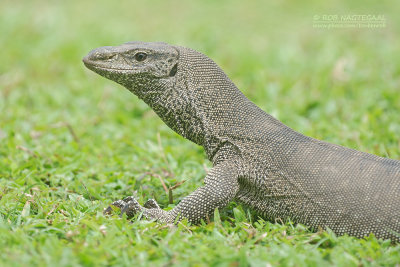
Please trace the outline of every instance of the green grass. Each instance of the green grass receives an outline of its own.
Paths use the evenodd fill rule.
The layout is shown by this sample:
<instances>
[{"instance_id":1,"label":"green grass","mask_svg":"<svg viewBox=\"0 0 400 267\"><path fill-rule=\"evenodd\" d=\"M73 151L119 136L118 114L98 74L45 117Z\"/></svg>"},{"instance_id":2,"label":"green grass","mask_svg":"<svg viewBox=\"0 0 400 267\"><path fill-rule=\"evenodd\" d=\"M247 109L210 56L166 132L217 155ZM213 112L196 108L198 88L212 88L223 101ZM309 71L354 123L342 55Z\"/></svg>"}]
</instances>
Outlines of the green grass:
<instances>
[{"instance_id":1,"label":"green grass","mask_svg":"<svg viewBox=\"0 0 400 267\"><path fill-rule=\"evenodd\" d=\"M214 222L198 226L179 225L175 227L142 220L102 216L102 209L114 200L135 193L141 203L154 196L164 208L171 208L159 177L169 186L188 180L174 191L174 205L200 185L210 163L206 161L203 150L172 132L146 105L120 86L85 69L80 59L91 49L105 45L116 45L131 40L164 41L194 48L212 57L252 101L291 127L310 136L382 156L400 159L400 30L399 5L394 1L342 1L334 5L312 1L305 3L273 1L205 1L201 2L161 1L4 1L0 3L1 60L0 78L0 266L108 266L112 265L149 266L318 266L328 265L345 266L400 266L400 246L374 238L358 239L346 236L338 237L329 232L312 233L300 225L265 222L234 203L216 215ZM380 29L313 29L313 16L324 14L384 14L388 25Z\"/></svg>"}]
</instances>

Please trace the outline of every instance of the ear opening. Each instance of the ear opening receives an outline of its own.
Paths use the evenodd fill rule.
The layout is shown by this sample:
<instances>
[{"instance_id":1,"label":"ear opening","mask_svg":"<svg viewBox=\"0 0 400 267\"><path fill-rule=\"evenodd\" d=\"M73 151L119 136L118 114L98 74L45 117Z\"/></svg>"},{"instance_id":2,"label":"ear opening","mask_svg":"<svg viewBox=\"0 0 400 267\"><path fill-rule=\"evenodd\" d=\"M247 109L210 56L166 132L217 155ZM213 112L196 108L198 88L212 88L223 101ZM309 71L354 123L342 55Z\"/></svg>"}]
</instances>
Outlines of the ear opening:
<instances>
[{"instance_id":1,"label":"ear opening","mask_svg":"<svg viewBox=\"0 0 400 267\"><path fill-rule=\"evenodd\" d=\"M177 71L177 67L178 63L176 63L171 70L169 74L170 77L176 76L175 75Z\"/></svg>"}]
</instances>

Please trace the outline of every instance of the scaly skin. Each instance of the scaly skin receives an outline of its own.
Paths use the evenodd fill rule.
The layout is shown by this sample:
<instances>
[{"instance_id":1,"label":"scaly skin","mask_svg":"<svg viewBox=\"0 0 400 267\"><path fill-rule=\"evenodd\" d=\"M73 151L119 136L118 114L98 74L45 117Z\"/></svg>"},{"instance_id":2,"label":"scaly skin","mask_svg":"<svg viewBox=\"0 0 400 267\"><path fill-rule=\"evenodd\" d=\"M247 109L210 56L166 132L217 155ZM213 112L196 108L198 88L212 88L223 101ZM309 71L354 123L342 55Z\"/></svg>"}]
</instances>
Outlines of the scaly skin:
<instances>
[{"instance_id":1,"label":"scaly skin","mask_svg":"<svg viewBox=\"0 0 400 267\"><path fill-rule=\"evenodd\" d=\"M205 178L204 185L182 200L173 210L163 211L152 199L142 207L132 196L112 203L130 216L140 212L147 218L169 223L185 218L194 224L211 215L216 208L222 208L235 198L258 212L266 219L273 220L279 218L304 224L314 229L330 227L337 235L348 234L361 238L372 233L379 238L390 239L394 242L400 242L400 161L383 158L307 137L289 128L260 109L244 96L215 63L204 55L191 49L160 43L131 42L115 47L101 47L90 52L83 60L88 68L101 75L122 85L148 104L171 129L204 148L213 167Z\"/></svg>"}]
</instances>

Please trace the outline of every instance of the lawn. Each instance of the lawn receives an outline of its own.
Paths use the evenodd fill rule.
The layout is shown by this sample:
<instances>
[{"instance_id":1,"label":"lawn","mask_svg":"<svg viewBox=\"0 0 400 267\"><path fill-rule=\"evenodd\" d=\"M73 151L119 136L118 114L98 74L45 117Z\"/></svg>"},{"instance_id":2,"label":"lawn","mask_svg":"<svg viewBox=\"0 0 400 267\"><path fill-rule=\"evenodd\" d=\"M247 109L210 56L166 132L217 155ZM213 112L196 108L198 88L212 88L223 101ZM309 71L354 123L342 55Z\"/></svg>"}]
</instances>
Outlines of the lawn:
<instances>
[{"instance_id":1,"label":"lawn","mask_svg":"<svg viewBox=\"0 0 400 267\"><path fill-rule=\"evenodd\" d=\"M308 1L304 3L276 1L108 1L89 1L1 0L0 5L0 237L0 266L303 266L400 266L400 246L371 236L361 239L346 236L338 237L328 231L311 232L301 225L264 221L236 202L215 213L212 223L193 226L183 223L176 226L159 224L143 220L103 216L102 211L112 201L134 193L141 203L153 197L166 209L170 209L184 197L201 185L210 163L206 160L203 149L175 134L141 101L122 87L91 72L82 65L81 58L93 48L136 40L166 42L194 48L214 59L245 94L260 107L294 129L309 136L386 157L400 159L400 7L395 1L340 1L335 4ZM318 22L328 15L384 15L385 25L376 28L354 27L320 28ZM186 181L173 190L173 204L169 204L169 196L162 186L172 187Z\"/></svg>"}]
</instances>

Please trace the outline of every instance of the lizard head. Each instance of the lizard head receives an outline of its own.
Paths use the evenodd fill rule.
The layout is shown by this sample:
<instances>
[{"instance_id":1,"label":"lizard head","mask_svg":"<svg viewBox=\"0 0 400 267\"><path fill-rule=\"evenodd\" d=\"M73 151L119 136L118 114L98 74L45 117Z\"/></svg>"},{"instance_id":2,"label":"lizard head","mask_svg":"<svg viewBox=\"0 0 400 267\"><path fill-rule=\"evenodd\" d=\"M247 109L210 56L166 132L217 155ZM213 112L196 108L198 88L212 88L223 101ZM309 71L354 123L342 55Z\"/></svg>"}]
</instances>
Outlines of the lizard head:
<instances>
[{"instance_id":1,"label":"lizard head","mask_svg":"<svg viewBox=\"0 0 400 267\"><path fill-rule=\"evenodd\" d=\"M121 84L148 104L167 125L180 135L200 145L204 145L222 130L219 125L224 124L228 129L238 105L246 99L219 67L208 57L194 50L164 43L129 42L119 46L98 48L90 52L83 60L84 64L93 71L106 78ZM239 114L242 118L248 114Z\"/></svg>"},{"instance_id":2,"label":"lizard head","mask_svg":"<svg viewBox=\"0 0 400 267\"><path fill-rule=\"evenodd\" d=\"M183 80L182 75L184 76L186 67L181 68L180 47L169 45L165 43L130 42L117 46L107 46L97 48L91 51L83 58L83 62L87 68L104 77L122 85L147 103L169 127L179 134L199 144L202 144L202 139L197 136L202 133L198 130L188 129L190 124L195 125L191 128L198 126L200 123L193 123L192 119L196 119L196 115L192 111L188 104L187 88L182 88L182 84L177 80Z\"/></svg>"},{"instance_id":3,"label":"lizard head","mask_svg":"<svg viewBox=\"0 0 400 267\"><path fill-rule=\"evenodd\" d=\"M146 98L146 95L153 93L155 89L160 87L158 83L164 84L169 82L173 82L178 67L177 63L179 58L179 52L172 46L162 43L129 42L118 46L110 46L100 47L91 51L88 55L82 59L86 67L104 77L119 83L141 98Z\"/></svg>"}]
</instances>

